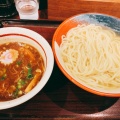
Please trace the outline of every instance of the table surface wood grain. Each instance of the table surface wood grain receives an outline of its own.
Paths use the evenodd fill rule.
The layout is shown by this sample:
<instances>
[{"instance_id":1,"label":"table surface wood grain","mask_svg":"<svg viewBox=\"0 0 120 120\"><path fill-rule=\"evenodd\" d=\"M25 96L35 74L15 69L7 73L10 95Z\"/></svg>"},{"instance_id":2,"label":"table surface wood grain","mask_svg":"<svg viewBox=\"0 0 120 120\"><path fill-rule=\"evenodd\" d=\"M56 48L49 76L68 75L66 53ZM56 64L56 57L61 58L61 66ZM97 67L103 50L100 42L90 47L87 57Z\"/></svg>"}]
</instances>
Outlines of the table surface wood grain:
<instances>
[{"instance_id":1,"label":"table surface wood grain","mask_svg":"<svg viewBox=\"0 0 120 120\"><path fill-rule=\"evenodd\" d=\"M90 13L99 13L111 15L118 17L120 17L120 0L58 0L54 1L52 0L48 0L48 19L60 20L64 20L67 19L67 18L77 14Z\"/></svg>"},{"instance_id":2,"label":"table surface wood grain","mask_svg":"<svg viewBox=\"0 0 120 120\"><path fill-rule=\"evenodd\" d=\"M0 110L0 119L24 119L43 120L94 120L119 120L120 118L120 99L118 98L113 98L101 96L98 96L87 92L82 89L79 88L68 80L63 74L60 70L55 61L54 66L54 68L51 76L48 82L42 90L35 96L31 99L24 103L18 106L11 108L3 110ZM62 21L39 20L38 21L24 20L14 20L11 19L7 20L1 20L1 27L8 27L12 26L23 27L28 28L37 32L43 36L49 43L51 45L53 35L56 29Z\"/></svg>"}]
</instances>

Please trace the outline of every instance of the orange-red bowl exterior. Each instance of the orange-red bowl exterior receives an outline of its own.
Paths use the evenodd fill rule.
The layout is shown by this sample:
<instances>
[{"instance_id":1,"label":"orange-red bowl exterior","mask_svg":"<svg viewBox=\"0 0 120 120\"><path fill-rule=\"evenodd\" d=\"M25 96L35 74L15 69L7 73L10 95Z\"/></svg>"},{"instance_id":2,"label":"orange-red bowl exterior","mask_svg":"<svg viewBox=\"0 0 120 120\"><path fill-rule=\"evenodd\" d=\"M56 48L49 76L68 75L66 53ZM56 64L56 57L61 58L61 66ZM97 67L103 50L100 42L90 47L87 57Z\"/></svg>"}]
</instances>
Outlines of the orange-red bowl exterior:
<instances>
[{"instance_id":1,"label":"orange-red bowl exterior","mask_svg":"<svg viewBox=\"0 0 120 120\"><path fill-rule=\"evenodd\" d=\"M64 69L60 63L56 54L57 54L55 48L55 43L56 41L59 47L61 43L61 36L66 34L68 31L70 29L77 26L79 24L84 24L82 23L89 24L91 23L103 25L104 27L104 25L111 28L116 30L118 32L120 32L119 29L120 29L118 26L117 30L115 26L115 28L113 28L113 21L120 23L120 20L119 19L112 16L110 16L103 14L91 13L87 13L89 14L81 14L73 16L67 19L61 23L55 32L53 38L52 43L52 47L55 59L58 66L64 75L73 83L79 87L91 93L102 96L115 97L120 97L120 93L106 93L95 90L94 90L83 85L79 82L78 82L67 73ZM115 25L116 27L117 26L116 23L114 23Z\"/></svg>"}]
</instances>

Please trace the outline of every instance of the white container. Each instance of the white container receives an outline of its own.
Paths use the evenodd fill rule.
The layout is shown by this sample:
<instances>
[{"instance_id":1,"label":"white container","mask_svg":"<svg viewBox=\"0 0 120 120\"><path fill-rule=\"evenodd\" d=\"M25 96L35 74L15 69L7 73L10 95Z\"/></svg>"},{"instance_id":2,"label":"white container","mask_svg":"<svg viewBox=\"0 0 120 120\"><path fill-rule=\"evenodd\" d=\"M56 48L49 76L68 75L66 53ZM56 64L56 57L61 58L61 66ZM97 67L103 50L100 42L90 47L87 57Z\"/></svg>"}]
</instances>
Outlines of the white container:
<instances>
[{"instance_id":1,"label":"white container","mask_svg":"<svg viewBox=\"0 0 120 120\"><path fill-rule=\"evenodd\" d=\"M38 83L31 91L24 95L15 99L6 101L0 101L0 110L6 109L17 106L29 100L33 97L39 92L41 91L48 81L52 73L54 64L54 58L53 53L51 47L45 38L43 37L39 34L34 31L33 31L29 29L18 27L6 27L4 28L0 28L0 44L2 44L6 42L22 42L30 45L34 47L39 51L43 58L45 65L45 71L42 77ZM36 60L37 62L37 57Z\"/></svg>"},{"instance_id":2,"label":"white container","mask_svg":"<svg viewBox=\"0 0 120 120\"><path fill-rule=\"evenodd\" d=\"M39 7L39 1L37 0L15 0L15 2L16 8L19 14L21 20L22 19L30 19L37 20L39 17L38 11Z\"/></svg>"}]
</instances>

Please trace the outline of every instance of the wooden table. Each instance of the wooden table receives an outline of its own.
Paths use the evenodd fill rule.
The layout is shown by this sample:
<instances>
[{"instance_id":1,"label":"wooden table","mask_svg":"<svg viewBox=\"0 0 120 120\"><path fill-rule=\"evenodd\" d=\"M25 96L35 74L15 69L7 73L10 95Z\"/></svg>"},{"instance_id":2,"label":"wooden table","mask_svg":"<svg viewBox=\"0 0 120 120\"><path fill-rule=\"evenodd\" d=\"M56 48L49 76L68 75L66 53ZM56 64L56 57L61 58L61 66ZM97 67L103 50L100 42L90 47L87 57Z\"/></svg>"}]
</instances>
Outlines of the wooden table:
<instances>
[{"instance_id":1,"label":"wooden table","mask_svg":"<svg viewBox=\"0 0 120 120\"><path fill-rule=\"evenodd\" d=\"M28 101L18 106L8 109L4 110L0 110L0 119L20 119L47 120L120 120L120 99L118 98L113 98L98 96L87 92L79 88L72 83L64 76L55 63L53 71L51 76L47 84L46 85L38 94ZM51 45L52 38L55 31L58 26L61 22L62 21L37 20L39 21L25 20L14 20L10 19L8 20L2 20L0 26L3 27L8 27L12 26L23 27L31 29L37 32L43 36L49 43Z\"/></svg>"},{"instance_id":2,"label":"wooden table","mask_svg":"<svg viewBox=\"0 0 120 120\"><path fill-rule=\"evenodd\" d=\"M67 18L77 14L88 13L94 12L95 13L99 13L113 15L113 16L120 17L120 0L48 0L48 19L60 20L64 20L67 19Z\"/></svg>"}]
</instances>

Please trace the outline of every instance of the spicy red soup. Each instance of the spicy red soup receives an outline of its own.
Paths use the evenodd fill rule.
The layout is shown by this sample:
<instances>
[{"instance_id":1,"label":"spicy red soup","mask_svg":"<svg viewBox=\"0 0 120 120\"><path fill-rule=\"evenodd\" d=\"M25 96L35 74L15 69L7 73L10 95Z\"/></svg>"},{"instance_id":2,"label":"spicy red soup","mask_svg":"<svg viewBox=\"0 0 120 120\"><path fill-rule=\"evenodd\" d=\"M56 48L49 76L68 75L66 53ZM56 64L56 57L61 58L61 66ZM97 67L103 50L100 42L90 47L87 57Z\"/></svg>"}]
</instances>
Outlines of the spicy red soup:
<instances>
[{"instance_id":1,"label":"spicy red soup","mask_svg":"<svg viewBox=\"0 0 120 120\"><path fill-rule=\"evenodd\" d=\"M0 45L0 101L4 101L14 99L23 95L27 93L32 89L33 89L36 84L38 83L42 76L44 72L44 68L45 68L43 59L39 52L38 52L36 48L27 44L19 42L12 42L8 43Z\"/></svg>"}]
</instances>

